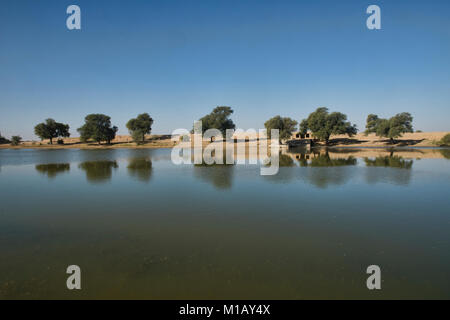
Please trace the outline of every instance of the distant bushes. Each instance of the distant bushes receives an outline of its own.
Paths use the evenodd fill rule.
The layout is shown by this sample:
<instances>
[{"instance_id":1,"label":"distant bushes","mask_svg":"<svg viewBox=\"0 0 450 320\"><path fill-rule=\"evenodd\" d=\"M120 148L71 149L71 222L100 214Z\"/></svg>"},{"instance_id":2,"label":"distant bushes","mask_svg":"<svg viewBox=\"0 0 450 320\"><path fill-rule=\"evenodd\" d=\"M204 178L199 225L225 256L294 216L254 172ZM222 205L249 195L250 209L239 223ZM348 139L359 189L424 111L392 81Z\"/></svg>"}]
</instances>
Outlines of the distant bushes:
<instances>
[{"instance_id":1,"label":"distant bushes","mask_svg":"<svg viewBox=\"0 0 450 320\"><path fill-rule=\"evenodd\" d=\"M0 134L0 144L7 144L11 142L9 140L5 138Z\"/></svg>"}]
</instances>

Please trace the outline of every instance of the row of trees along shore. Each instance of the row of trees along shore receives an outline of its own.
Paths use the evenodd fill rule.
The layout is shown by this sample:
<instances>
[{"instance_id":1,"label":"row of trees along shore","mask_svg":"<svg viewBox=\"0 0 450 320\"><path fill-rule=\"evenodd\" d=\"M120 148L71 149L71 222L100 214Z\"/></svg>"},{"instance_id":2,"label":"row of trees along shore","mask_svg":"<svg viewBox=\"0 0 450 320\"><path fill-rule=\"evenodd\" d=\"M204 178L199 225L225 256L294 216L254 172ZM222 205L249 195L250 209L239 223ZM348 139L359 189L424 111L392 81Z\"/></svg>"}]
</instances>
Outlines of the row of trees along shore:
<instances>
[{"instance_id":1,"label":"row of trees along shore","mask_svg":"<svg viewBox=\"0 0 450 320\"><path fill-rule=\"evenodd\" d=\"M331 135L347 134L350 138L358 132L356 125L349 122L346 115L340 112L329 112L328 108L320 107L313 112L299 123L295 120L291 118L278 115L266 121L264 125L270 138L271 129L279 129L279 141L291 139L293 133L298 131L299 133L304 135L309 131L318 139L328 144ZM371 113L367 118L367 122L365 134L374 133L378 136L389 138L392 142L406 132L413 132L412 125L413 117L407 112L398 114L388 119L382 119ZM212 128L220 130L224 136L227 129L235 129L235 125L229 117L232 115L233 111L229 106L218 106L209 114L201 118L203 134L207 130Z\"/></svg>"},{"instance_id":2,"label":"row of trees along shore","mask_svg":"<svg viewBox=\"0 0 450 320\"><path fill-rule=\"evenodd\" d=\"M100 144L103 141L109 144L115 137L118 130L118 126L112 126L110 117L103 114L90 114L85 117L85 124L76 130L80 133L80 141L83 142L94 141ZM46 121L35 126L34 130L36 135L42 139L49 139L51 145L54 139L68 137L70 137L69 128L68 124L59 123L52 119L47 119ZM145 142L145 134L150 134L153 120L148 113L143 113L132 119L127 122L126 126L135 142L140 143Z\"/></svg>"},{"instance_id":3,"label":"row of trees along shore","mask_svg":"<svg viewBox=\"0 0 450 320\"><path fill-rule=\"evenodd\" d=\"M346 115L340 112L329 112L327 108L321 106L299 123L294 119L277 115L263 123L270 137L271 129L278 129L280 141L291 139L293 132L304 134L311 132L314 137L328 144L331 135L345 134L351 137L358 132L356 125L349 122ZM374 133L378 136L388 138L393 142L395 138L401 137L403 133L413 132L412 123L413 117L405 111L387 119L380 118L373 114L368 114L365 134ZM85 117L85 124L77 129L80 135L81 142L94 141L98 143L105 142L109 144L115 137L118 130L117 126L112 126L110 117L103 114L90 114ZM234 113L230 106L218 106L210 113L201 118L203 134L207 129L219 129L224 135L227 129L235 129L235 124L229 117ZM69 125L57 122L51 118L42 123L37 124L34 129L35 134L43 140L47 138L52 145L54 139L58 139L58 143L62 143L61 138L70 137ZM145 140L145 135L151 133L153 120L148 113L143 113L128 121L126 126L135 142L142 144ZM11 137L12 142L0 136L0 142L9 142L18 145L22 138L18 136Z\"/></svg>"}]
</instances>

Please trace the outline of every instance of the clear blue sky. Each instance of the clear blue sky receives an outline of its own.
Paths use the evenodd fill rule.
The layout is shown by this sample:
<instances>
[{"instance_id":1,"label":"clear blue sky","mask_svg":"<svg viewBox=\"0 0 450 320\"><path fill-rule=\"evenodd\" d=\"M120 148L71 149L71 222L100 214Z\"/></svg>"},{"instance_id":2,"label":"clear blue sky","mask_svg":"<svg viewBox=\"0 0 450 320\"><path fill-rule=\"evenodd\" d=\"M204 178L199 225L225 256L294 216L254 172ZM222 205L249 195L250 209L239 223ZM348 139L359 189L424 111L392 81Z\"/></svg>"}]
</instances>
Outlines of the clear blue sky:
<instances>
[{"instance_id":1,"label":"clear blue sky","mask_svg":"<svg viewBox=\"0 0 450 320\"><path fill-rule=\"evenodd\" d=\"M33 126L49 117L70 124L72 136L77 136L76 128L82 125L84 116L89 113L104 113L110 115L120 134L126 134L125 122L140 113L147 112L155 119L153 133L169 133L176 128L192 128L192 123L218 105L230 105L234 110L233 120L239 128L262 128L265 120L278 114L300 120L320 106L343 112L363 130L368 112L387 117L399 112L408 111L414 115L414 128L426 131L450 131L450 1L391 1L274 1L225 0L186 1L40 0L1 0L0 5L0 132L7 137L18 134L27 139L37 139L33 133ZM82 15L82 31L69 31L66 27L66 7L71 4L80 5ZM382 30L372 31L366 28L366 8L371 4L380 5L382 15Z\"/></svg>"}]
</instances>

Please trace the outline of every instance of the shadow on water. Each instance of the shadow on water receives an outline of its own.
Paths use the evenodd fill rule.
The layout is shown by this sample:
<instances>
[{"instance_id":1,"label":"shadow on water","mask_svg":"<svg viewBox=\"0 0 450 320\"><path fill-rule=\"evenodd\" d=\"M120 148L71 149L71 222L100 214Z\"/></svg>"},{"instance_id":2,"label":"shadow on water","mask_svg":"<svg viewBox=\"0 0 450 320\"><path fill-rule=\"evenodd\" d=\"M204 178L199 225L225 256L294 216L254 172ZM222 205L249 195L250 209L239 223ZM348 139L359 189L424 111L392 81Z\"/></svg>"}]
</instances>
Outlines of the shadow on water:
<instances>
[{"instance_id":1,"label":"shadow on water","mask_svg":"<svg viewBox=\"0 0 450 320\"><path fill-rule=\"evenodd\" d=\"M47 175L48 178L54 178L58 175L70 171L70 164L68 163L59 163L57 164L40 164L35 166L35 168L38 172L42 174Z\"/></svg>"},{"instance_id":2,"label":"shadow on water","mask_svg":"<svg viewBox=\"0 0 450 320\"><path fill-rule=\"evenodd\" d=\"M152 162L150 158L131 158L128 160L128 164L127 168L129 176L143 182L147 182L150 181L152 174Z\"/></svg>"},{"instance_id":3,"label":"shadow on water","mask_svg":"<svg viewBox=\"0 0 450 320\"><path fill-rule=\"evenodd\" d=\"M87 180L92 183L103 183L107 182L111 179L112 175L112 169L117 169L119 164L115 161L102 160L104 161L89 161L83 162L79 164L79 168L85 171Z\"/></svg>"}]
</instances>

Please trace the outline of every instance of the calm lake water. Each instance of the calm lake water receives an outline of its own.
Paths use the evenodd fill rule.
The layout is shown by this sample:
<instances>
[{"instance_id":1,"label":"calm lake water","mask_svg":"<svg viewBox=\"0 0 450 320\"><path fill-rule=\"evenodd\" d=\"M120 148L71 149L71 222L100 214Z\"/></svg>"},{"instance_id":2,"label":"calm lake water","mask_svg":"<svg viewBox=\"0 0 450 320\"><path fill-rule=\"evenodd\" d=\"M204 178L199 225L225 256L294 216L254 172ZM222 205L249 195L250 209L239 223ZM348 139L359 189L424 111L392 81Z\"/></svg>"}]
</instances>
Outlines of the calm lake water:
<instances>
[{"instance_id":1,"label":"calm lake water","mask_svg":"<svg viewBox=\"0 0 450 320\"><path fill-rule=\"evenodd\" d=\"M274 176L261 176L257 165L200 166L171 164L170 150L119 149L109 150L0 150L0 299L30 298L121 298L168 299L229 298L240 299L389 298L450 298L450 150L415 150L389 153L373 150L338 150L317 154L294 153L282 156L280 172ZM82 291L69 291L66 287L66 268L74 263L82 269ZM366 286L366 268L373 264L381 266L382 290L369 291Z\"/></svg>"}]
</instances>

